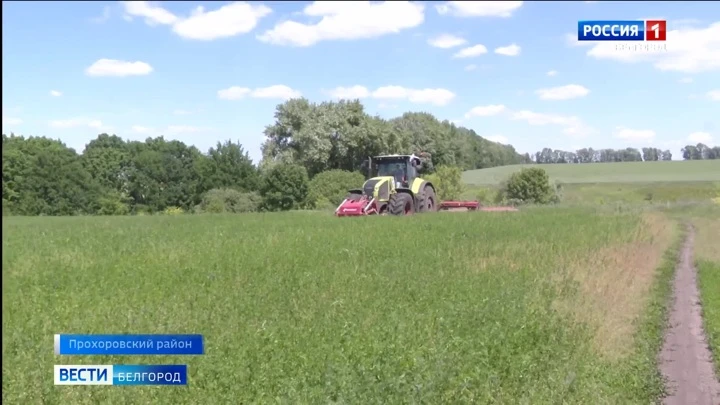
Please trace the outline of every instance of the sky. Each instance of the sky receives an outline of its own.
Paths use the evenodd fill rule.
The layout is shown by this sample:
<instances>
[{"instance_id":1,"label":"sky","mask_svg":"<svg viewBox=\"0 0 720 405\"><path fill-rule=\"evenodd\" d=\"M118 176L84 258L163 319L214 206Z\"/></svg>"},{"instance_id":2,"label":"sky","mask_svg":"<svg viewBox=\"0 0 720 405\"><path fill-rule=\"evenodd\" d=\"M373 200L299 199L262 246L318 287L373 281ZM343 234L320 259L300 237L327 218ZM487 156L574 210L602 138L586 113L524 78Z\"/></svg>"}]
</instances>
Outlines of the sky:
<instances>
[{"instance_id":1,"label":"sky","mask_svg":"<svg viewBox=\"0 0 720 405\"><path fill-rule=\"evenodd\" d=\"M671 150L677 160L683 144L720 144L720 2L622 2L584 1L568 2L478 1L420 2L172 2L78 2L2 1L2 132L58 138L79 152L102 131L135 141L160 135L192 144L204 151L227 139L241 142L255 162L259 162L264 127L273 124L276 105L290 98L302 96L313 102L360 97L368 113L391 118L408 111L424 111L466 127L493 141L512 144L518 151L533 153L545 147L572 150L584 147L615 148L652 146ZM667 19L668 31L664 46L627 47L615 42L577 42L577 20L629 20L633 19Z\"/></svg>"}]
</instances>

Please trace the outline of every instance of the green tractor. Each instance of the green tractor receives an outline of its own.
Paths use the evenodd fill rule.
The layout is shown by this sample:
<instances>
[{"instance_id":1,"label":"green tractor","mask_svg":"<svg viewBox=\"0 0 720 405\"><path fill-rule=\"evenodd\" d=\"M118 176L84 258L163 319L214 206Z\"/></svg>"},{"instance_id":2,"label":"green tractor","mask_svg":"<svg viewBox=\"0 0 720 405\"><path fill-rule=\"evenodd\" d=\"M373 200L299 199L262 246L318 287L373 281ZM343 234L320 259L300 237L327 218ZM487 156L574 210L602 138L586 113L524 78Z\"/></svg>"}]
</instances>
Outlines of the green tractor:
<instances>
[{"instance_id":1,"label":"green tractor","mask_svg":"<svg viewBox=\"0 0 720 405\"><path fill-rule=\"evenodd\" d=\"M438 210L438 203L434 186L428 181L419 177L418 172L422 166L421 159L414 155L388 155L372 157L365 163L369 172L369 178L360 189L349 190L349 194L335 211L336 216L357 216L378 214L405 215L416 213L434 212Z\"/></svg>"}]
</instances>

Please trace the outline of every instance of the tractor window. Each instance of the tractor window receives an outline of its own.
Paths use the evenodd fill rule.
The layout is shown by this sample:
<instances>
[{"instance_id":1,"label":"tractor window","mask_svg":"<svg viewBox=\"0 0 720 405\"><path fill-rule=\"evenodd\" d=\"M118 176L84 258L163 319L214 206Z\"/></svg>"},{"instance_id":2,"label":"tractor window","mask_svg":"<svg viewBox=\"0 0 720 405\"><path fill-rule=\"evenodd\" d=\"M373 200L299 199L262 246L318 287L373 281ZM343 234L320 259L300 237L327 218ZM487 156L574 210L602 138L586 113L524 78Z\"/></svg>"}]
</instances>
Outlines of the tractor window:
<instances>
[{"instance_id":1,"label":"tractor window","mask_svg":"<svg viewBox=\"0 0 720 405\"><path fill-rule=\"evenodd\" d=\"M377 171L377 176L396 176L398 170L401 170L404 177L405 173L405 165L401 162L381 162L376 165Z\"/></svg>"}]
</instances>

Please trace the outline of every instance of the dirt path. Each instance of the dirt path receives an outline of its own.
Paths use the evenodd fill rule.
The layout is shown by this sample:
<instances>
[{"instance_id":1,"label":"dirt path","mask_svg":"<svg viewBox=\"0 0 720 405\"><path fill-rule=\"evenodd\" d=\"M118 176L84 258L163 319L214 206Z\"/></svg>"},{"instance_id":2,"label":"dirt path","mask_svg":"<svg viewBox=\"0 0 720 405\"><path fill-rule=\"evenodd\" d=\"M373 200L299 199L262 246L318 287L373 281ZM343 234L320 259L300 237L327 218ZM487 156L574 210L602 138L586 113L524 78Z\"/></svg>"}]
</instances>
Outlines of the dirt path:
<instances>
[{"instance_id":1,"label":"dirt path","mask_svg":"<svg viewBox=\"0 0 720 405\"><path fill-rule=\"evenodd\" d=\"M674 299L669 319L670 323L666 332L664 345L660 357L660 369L667 381L668 395L662 402L667 405L720 405L720 383L714 373L711 357L703 327L696 273L692 257L694 238L694 229L690 227L683 247L673 283Z\"/></svg>"}]
</instances>

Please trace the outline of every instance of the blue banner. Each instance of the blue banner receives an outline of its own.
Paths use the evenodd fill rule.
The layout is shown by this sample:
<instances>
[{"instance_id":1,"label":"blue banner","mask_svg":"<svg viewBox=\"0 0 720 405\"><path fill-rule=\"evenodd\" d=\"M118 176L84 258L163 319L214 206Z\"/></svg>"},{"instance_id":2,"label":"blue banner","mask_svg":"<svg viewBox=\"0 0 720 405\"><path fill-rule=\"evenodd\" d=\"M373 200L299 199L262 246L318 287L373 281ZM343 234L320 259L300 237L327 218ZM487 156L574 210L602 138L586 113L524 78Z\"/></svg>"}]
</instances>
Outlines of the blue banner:
<instances>
[{"instance_id":1,"label":"blue banner","mask_svg":"<svg viewBox=\"0 0 720 405\"><path fill-rule=\"evenodd\" d=\"M605 20L601 21L578 21L578 41L645 41L645 21L641 20Z\"/></svg>"},{"instance_id":2,"label":"blue banner","mask_svg":"<svg viewBox=\"0 0 720 405\"><path fill-rule=\"evenodd\" d=\"M60 385L183 385L187 385L187 365L54 365L54 385Z\"/></svg>"},{"instance_id":3,"label":"blue banner","mask_svg":"<svg viewBox=\"0 0 720 405\"><path fill-rule=\"evenodd\" d=\"M55 355L200 355L204 354L204 343L203 336L198 334L172 335L128 335L118 334L96 335L66 334L55 334L54 339Z\"/></svg>"}]
</instances>

